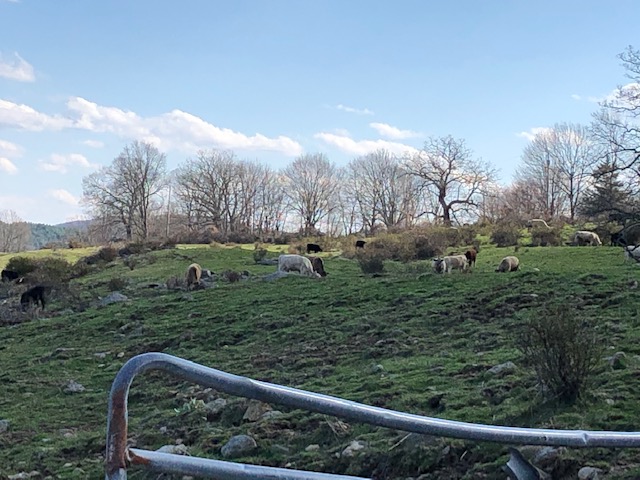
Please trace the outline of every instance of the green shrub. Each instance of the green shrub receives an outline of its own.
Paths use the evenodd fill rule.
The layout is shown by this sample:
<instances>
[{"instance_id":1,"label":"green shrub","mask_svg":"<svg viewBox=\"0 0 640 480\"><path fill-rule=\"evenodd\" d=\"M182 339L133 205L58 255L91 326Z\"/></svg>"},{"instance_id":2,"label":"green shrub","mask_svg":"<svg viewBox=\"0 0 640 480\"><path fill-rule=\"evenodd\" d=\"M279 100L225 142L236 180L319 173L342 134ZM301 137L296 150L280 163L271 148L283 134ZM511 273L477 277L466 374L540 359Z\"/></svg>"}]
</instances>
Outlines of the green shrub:
<instances>
[{"instance_id":1,"label":"green shrub","mask_svg":"<svg viewBox=\"0 0 640 480\"><path fill-rule=\"evenodd\" d=\"M119 277L114 277L109 280L107 286L108 290L112 292L115 291L119 291L125 288L127 284L127 280L125 278L121 277L117 276Z\"/></svg>"},{"instance_id":2,"label":"green shrub","mask_svg":"<svg viewBox=\"0 0 640 480\"><path fill-rule=\"evenodd\" d=\"M259 263L261 261L265 258L267 254L267 250L263 248L258 248L258 246L256 243L256 247L253 252L253 258L255 262L255 263Z\"/></svg>"},{"instance_id":3,"label":"green shrub","mask_svg":"<svg viewBox=\"0 0 640 480\"><path fill-rule=\"evenodd\" d=\"M53 257L45 257L40 259L35 260L35 269L30 272L26 277L30 283L58 284L67 282L72 278L74 271L71 264L63 258Z\"/></svg>"},{"instance_id":4,"label":"green shrub","mask_svg":"<svg viewBox=\"0 0 640 480\"><path fill-rule=\"evenodd\" d=\"M379 252L372 250L366 251L358 252L356 256L359 265L363 273L371 274L378 273L382 273L384 270L384 256Z\"/></svg>"},{"instance_id":5,"label":"green shrub","mask_svg":"<svg viewBox=\"0 0 640 480\"><path fill-rule=\"evenodd\" d=\"M21 276L25 276L37 269L37 263L36 259L28 257L16 256L10 259L5 268L9 270L17 272Z\"/></svg>"},{"instance_id":6,"label":"green shrub","mask_svg":"<svg viewBox=\"0 0 640 480\"><path fill-rule=\"evenodd\" d=\"M573 307L565 305L544 306L540 311L518 316L522 320L515 338L517 347L524 356L525 363L535 370L539 384L549 393L562 401L570 402L576 400L582 394L590 376L601 359L604 349L604 345L593 326L576 313Z\"/></svg>"},{"instance_id":7,"label":"green shrub","mask_svg":"<svg viewBox=\"0 0 640 480\"><path fill-rule=\"evenodd\" d=\"M561 230L557 228L547 228L543 226L534 226L531 230L531 246L558 246L562 245L562 241Z\"/></svg>"},{"instance_id":8,"label":"green shrub","mask_svg":"<svg viewBox=\"0 0 640 480\"><path fill-rule=\"evenodd\" d=\"M499 247L505 247L517 245L521 235L519 227L517 225L505 223L505 224L494 225L490 238L492 243Z\"/></svg>"}]
</instances>

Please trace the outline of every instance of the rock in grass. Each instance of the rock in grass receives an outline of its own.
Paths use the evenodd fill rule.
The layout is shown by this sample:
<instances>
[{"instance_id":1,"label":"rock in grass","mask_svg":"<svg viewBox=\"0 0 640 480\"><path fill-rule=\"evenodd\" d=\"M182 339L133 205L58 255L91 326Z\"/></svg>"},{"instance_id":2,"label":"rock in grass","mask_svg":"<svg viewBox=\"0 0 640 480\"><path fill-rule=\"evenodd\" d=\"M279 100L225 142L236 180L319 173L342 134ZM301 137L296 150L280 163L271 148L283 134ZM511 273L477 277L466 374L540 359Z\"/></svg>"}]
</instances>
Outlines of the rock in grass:
<instances>
[{"instance_id":1,"label":"rock in grass","mask_svg":"<svg viewBox=\"0 0 640 480\"><path fill-rule=\"evenodd\" d=\"M66 393L80 393L86 390L86 388L82 385L74 380L70 380L66 385L63 391Z\"/></svg>"},{"instance_id":2,"label":"rock in grass","mask_svg":"<svg viewBox=\"0 0 640 480\"><path fill-rule=\"evenodd\" d=\"M10 423L8 420L4 419L3 419L1 420L0 421L0 433L4 433L4 432L8 431Z\"/></svg>"},{"instance_id":3,"label":"rock in grass","mask_svg":"<svg viewBox=\"0 0 640 480\"><path fill-rule=\"evenodd\" d=\"M100 306L104 306L108 305L112 303L123 302L128 300L128 297L116 291L117 292L113 292L100 300Z\"/></svg>"},{"instance_id":4,"label":"rock in grass","mask_svg":"<svg viewBox=\"0 0 640 480\"><path fill-rule=\"evenodd\" d=\"M245 435L235 435L221 448L221 454L226 458L233 458L248 454L257 448L257 443L251 436Z\"/></svg>"}]
</instances>

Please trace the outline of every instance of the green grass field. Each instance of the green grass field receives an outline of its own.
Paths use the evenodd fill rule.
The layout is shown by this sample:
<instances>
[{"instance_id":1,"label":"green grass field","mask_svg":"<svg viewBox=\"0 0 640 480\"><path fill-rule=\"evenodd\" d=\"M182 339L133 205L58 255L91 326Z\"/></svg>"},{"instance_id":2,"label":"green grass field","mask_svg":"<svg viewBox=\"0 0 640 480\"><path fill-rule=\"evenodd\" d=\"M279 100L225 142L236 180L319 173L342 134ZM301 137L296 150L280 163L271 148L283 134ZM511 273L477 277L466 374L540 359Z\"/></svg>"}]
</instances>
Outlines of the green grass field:
<instances>
[{"instance_id":1,"label":"green grass field","mask_svg":"<svg viewBox=\"0 0 640 480\"><path fill-rule=\"evenodd\" d=\"M329 276L321 281L293 276L269 282L260 279L277 268L254 264L251 246L225 248L193 247L145 253L132 271L118 260L97 273L73 281L71 286L89 305L83 312L53 296L50 310L25 323L0 327L0 419L9 420L9 430L0 433L0 480L21 472L39 471L39 478L81 479L103 477L107 400L110 385L125 360L144 352L161 351L228 372L398 410L448 419L505 425L599 430L640 431L640 292L629 283L640 279L640 267L624 263L620 247L568 247L520 248L521 271L505 274L493 272L500 259L515 250L483 247L473 272L433 275L428 261L405 264L387 262L383 276L363 275L355 261L322 253ZM407 434L273 405L283 416L258 422L241 421L246 400L206 390L153 372L135 380L129 399L129 437L138 448L152 449L181 440L193 455L222 459L219 448L234 434L245 433L254 436L259 448L242 462L395 479L431 474L430 478L505 479L500 468L508 458L507 446L441 438L399 443ZM626 353L624 368L612 370L604 358L582 399L568 406L542 398L533 371L525 366L513 340L523 313L539 311L545 302L561 303L595 322L608 356L619 351ZM640 452L632 449L566 449L553 466L554 478L576 478L577 469L586 465L603 468L607 479L640 478ZM192 292L149 288L150 283L163 283L171 276L181 276L192 260L215 272L248 270L253 276L238 283L217 282L215 288ZM107 294L110 279L121 278L130 301L99 308L97 299ZM202 404L220 396L230 401L219 418L207 418ZM354 438L367 443L367 448L352 458L336 457ZM488 368L507 361L515 362L517 371L500 377L487 374ZM64 393L64 386L73 379L87 388L76 394ZM129 479L158 478L133 467ZM55 253L77 257L88 253L72 250ZM305 451L310 444L320 445L318 450ZM0 256L1 267L9 256Z\"/></svg>"}]
</instances>

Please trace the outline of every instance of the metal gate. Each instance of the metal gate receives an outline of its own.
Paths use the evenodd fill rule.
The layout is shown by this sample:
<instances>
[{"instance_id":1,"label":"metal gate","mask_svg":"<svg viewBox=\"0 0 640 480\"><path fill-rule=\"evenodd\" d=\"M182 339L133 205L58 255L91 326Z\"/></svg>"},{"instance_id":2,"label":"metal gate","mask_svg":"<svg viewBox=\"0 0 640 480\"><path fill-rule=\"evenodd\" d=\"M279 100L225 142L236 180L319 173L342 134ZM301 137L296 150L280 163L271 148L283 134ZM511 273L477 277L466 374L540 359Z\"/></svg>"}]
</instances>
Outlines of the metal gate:
<instances>
[{"instance_id":1,"label":"metal gate","mask_svg":"<svg viewBox=\"0 0 640 480\"><path fill-rule=\"evenodd\" d=\"M583 447L640 447L640 433L542 429L496 426L469 423L422 416L366 405L343 399L269 383L231 374L163 353L145 353L132 358L120 369L111 388L107 423L106 480L126 480L128 466L136 466L160 472L191 475L222 480L256 480L261 479L284 480L353 480L357 477L251 465L164 453L127 447L127 401L130 387L135 375L151 370L162 370L181 378L229 394L340 417L354 421L420 434L513 444Z\"/></svg>"}]
</instances>

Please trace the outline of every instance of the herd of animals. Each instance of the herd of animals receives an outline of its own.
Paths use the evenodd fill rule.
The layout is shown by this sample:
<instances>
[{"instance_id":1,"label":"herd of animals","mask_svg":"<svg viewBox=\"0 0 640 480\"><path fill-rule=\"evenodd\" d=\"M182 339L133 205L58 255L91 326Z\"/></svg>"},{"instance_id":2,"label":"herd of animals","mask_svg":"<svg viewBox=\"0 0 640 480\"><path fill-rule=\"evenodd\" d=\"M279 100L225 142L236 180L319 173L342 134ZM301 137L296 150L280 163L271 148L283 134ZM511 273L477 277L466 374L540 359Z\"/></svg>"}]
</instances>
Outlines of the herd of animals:
<instances>
[{"instance_id":1,"label":"herd of animals","mask_svg":"<svg viewBox=\"0 0 640 480\"><path fill-rule=\"evenodd\" d=\"M313 243L308 243L306 247L307 256L295 254L283 254L278 257L278 271L283 273L296 272L302 275L314 278L327 277L322 258L308 255L324 252L320 245ZM459 255L450 255L433 259L432 266L436 273L450 273L454 270L463 271L475 265L478 253L474 247ZM46 302L45 297L50 287L43 285L36 285L21 293L20 304L23 311L33 304L38 305L44 310ZM186 289L193 289L200 285L203 278L211 277L212 273L193 262L187 269L185 276ZM620 233L613 233L611 237L611 246L623 246L626 260L634 260L640 263L640 245L626 245L624 238ZM573 235L572 244L582 246L599 246L603 243L597 233L589 231L578 231ZM515 256L505 256L494 271L499 272L510 272L517 271L520 265L519 259ZM24 279L15 271L4 269L1 273L1 281L22 283ZM363 240L357 240L355 244L356 250L364 249L367 242Z\"/></svg>"}]
</instances>

